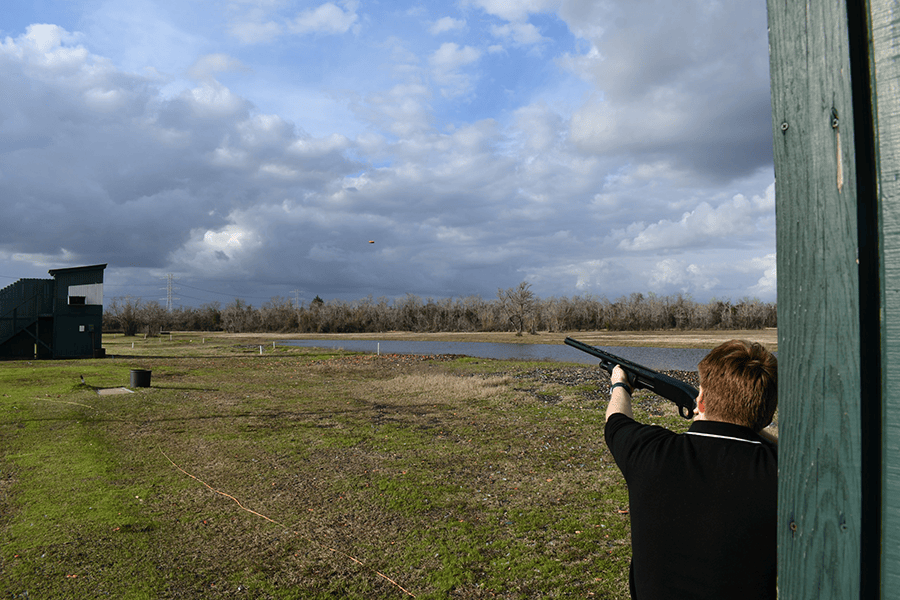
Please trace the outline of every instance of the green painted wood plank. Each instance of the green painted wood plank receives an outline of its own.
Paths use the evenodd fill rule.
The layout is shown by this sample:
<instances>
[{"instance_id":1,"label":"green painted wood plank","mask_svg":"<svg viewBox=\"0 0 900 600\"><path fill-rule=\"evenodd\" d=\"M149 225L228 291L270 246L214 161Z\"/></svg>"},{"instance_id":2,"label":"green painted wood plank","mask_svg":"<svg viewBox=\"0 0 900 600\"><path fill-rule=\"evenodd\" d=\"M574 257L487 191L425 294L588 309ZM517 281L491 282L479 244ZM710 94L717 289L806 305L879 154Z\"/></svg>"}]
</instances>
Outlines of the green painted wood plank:
<instances>
[{"instance_id":1,"label":"green painted wood plank","mask_svg":"<svg viewBox=\"0 0 900 600\"><path fill-rule=\"evenodd\" d=\"M873 109L875 120L878 190L881 209L882 255L882 306L883 428L882 547L882 588L885 592L884 597L893 597L900 589L900 1L871 0L870 13L872 43Z\"/></svg>"},{"instance_id":2,"label":"green painted wood plank","mask_svg":"<svg viewBox=\"0 0 900 600\"><path fill-rule=\"evenodd\" d=\"M780 479L779 484L779 598L854 598L859 594L860 471L859 450L859 337L856 238L855 170L853 163L853 131L845 3L841 1L806 2L795 0L768 0L769 13L778 254ZM838 114L837 127L833 127L833 110Z\"/></svg>"}]
</instances>

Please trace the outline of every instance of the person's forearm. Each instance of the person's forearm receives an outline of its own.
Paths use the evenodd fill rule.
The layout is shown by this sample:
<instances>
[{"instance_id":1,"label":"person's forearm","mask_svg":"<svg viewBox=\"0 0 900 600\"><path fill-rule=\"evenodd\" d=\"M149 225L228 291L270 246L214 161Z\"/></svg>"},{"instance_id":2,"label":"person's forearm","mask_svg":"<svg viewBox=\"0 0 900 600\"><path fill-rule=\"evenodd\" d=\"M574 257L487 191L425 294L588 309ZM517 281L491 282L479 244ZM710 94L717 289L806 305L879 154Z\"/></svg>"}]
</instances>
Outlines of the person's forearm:
<instances>
[{"instance_id":1,"label":"person's forearm","mask_svg":"<svg viewBox=\"0 0 900 600\"><path fill-rule=\"evenodd\" d=\"M619 386L612 389L610 400L606 412L606 419L608 420L612 414L621 413L633 419L632 401L632 397L625 388Z\"/></svg>"}]
</instances>

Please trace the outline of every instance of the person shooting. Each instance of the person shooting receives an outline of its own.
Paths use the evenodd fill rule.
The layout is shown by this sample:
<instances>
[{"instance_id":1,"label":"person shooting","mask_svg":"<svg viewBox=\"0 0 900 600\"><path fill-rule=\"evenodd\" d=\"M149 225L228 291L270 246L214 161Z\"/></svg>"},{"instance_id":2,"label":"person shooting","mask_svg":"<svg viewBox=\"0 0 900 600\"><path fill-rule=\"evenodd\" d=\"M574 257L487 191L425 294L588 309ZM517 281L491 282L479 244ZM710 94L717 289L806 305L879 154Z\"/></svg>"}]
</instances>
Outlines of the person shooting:
<instances>
[{"instance_id":1,"label":"person shooting","mask_svg":"<svg viewBox=\"0 0 900 600\"><path fill-rule=\"evenodd\" d=\"M621 365L611 370L611 398L606 413L605 437L608 446L628 485L632 536L632 558L629 581L632 599L709 599L776 599L777 440L762 429L772 421L777 405L777 359L760 344L731 339L711 351L698 365L700 384L693 421L687 432L681 435L659 426L637 423L632 410L633 379Z\"/></svg>"}]
</instances>

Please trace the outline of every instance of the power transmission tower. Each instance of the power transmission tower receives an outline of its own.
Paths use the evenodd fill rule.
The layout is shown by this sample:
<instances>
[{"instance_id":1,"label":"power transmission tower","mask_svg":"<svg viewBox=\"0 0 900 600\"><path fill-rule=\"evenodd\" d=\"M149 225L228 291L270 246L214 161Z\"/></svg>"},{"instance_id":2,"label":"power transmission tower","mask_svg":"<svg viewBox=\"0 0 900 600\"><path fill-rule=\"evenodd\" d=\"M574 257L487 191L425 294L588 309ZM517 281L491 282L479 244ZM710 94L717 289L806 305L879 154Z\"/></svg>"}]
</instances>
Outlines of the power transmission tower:
<instances>
[{"instance_id":1,"label":"power transmission tower","mask_svg":"<svg viewBox=\"0 0 900 600\"><path fill-rule=\"evenodd\" d=\"M166 299L166 308L167 312L171 312L173 305L173 300L179 299L173 295L175 290L174 281L174 275L170 273L166 277L167 284L166 289L167 294Z\"/></svg>"}]
</instances>

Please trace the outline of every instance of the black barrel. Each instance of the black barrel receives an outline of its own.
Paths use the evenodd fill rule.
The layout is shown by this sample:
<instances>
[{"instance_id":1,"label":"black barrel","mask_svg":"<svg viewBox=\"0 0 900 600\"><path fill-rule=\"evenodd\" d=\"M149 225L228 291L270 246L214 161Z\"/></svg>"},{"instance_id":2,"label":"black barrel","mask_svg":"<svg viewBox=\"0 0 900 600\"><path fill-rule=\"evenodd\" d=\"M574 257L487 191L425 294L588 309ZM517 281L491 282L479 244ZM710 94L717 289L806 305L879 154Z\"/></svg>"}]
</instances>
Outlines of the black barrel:
<instances>
[{"instance_id":1,"label":"black barrel","mask_svg":"<svg viewBox=\"0 0 900 600\"><path fill-rule=\"evenodd\" d=\"M139 369L132 369L130 372L130 387L134 388L141 387L150 387L151 381L151 370Z\"/></svg>"}]
</instances>

